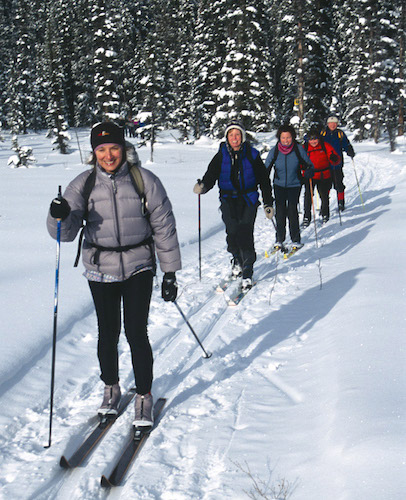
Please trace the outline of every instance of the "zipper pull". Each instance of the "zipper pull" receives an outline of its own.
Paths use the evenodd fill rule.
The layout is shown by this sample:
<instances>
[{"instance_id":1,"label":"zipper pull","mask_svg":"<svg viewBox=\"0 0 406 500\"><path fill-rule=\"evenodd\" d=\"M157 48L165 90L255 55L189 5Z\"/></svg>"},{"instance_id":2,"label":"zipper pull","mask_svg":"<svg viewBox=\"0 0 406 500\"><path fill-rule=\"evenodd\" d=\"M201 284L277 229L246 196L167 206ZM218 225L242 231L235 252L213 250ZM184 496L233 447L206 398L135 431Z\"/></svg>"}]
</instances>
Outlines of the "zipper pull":
<instances>
[{"instance_id":1,"label":"zipper pull","mask_svg":"<svg viewBox=\"0 0 406 500\"><path fill-rule=\"evenodd\" d=\"M114 194L118 193L117 192L117 188L115 180L115 177L113 173L112 175L111 173L110 178L112 182L113 190Z\"/></svg>"}]
</instances>

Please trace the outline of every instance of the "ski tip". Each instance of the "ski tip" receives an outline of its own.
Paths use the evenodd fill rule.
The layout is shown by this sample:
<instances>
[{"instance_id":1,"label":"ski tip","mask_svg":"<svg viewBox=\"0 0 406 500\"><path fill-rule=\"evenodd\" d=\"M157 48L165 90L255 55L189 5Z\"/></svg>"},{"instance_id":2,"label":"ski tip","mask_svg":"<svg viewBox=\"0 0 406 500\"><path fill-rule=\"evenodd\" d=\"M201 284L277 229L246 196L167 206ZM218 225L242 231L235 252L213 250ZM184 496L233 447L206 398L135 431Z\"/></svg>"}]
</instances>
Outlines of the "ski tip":
<instances>
[{"instance_id":1,"label":"ski tip","mask_svg":"<svg viewBox=\"0 0 406 500\"><path fill-rule=\"evenodd\" d=\"M269 258L269 254L266 250L265 254L265 258Z\"/></svg>"},{"instance_id":2,"label":"ski tip","mask_svg":"<svg viewBox=\"0 0 406 500\"><path fill-rule=\"evenodd\" d=\"M62 468L69 469L71 468L71 466L69 462L65 456L62 456L60 459L60 465Z\"/></svg>"},{"instance_id":3,"label":"ski tip","mask_svg":"<svg viewBox=\"0 0 406 500\"><path fill-rule=\"evenodd\" d=\"M115 485L104 475L101 476L101 480L100 482L102 487L107 488L109 488Z\"/></svg>"}]
</instances>

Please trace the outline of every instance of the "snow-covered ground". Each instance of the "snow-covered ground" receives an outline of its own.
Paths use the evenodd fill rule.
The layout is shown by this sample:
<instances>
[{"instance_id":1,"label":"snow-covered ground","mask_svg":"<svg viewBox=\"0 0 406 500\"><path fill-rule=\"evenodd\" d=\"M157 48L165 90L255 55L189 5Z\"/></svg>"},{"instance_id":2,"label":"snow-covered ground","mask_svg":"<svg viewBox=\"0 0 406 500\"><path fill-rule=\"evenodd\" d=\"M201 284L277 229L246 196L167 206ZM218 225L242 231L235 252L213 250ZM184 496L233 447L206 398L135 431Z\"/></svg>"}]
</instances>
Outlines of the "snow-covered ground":
<instances>
[{"instance_id":1,"label":"snow-covered ground","mask_svg":"<svg viewBox=\"0 0 406 500\"><path fill-rule=\"evenodd\" d=\"M182 248L183 270L178 273L180 292L178 302L212 357L204 360L202 352L173 304L163 302L158 287L152 301L149 330L155 358L154 396L169 398L160 422L126 476L122 486L109 491L100 489L100 475L110 473L114 457L127 436L133 415L130 409L115 425L83 466L70 472L59 468L59 456L72 452L93 421L102 393L96 354L96 320L88 287L80 268L72 269L77 243L61 245L56 381L52 448L46 449L48 430L56 243L46 234L45 219L51 198L83 169L75 136L71 143L72 153L64 157L54 152L44 133L20 137L20 143L31 146L38 165L28 169L6 167L12 153L8 134L0 145L0 408L0 499L112 499L215 500L261 497L255 486L268 498L356 500L402 500L406 493L406 458L405 293L406 142L400 139L398 152L390 154L388 144L357 143L355 162L365 207L361 203L352 163L346 159L345 174L347 208L340 226L334 190L331 194L332 217L327 225L317 228L317 245L313 223L302 235L305 247L289 260L264 256L274 239L274 229L259 208L255 231L258 258L255 267L256 286L235 309L227 306L224 296L213 293L216 285L229 269L223 225L218 210L218 188L202 197L202 278L199 282L197 198L191 191L194 183L204 172L218 145L205 138L192 146L177 144L172 134L166 134L156 146L153 163L145 146L138 151L143 164L161 178L173 203ZM123 335L120 343L121 382L124 389L133 385L129 352ZM89 151L88 130L77 130L82 149ZM260 138L274 144L274 134Z\"/></svg>"}]
</instances>

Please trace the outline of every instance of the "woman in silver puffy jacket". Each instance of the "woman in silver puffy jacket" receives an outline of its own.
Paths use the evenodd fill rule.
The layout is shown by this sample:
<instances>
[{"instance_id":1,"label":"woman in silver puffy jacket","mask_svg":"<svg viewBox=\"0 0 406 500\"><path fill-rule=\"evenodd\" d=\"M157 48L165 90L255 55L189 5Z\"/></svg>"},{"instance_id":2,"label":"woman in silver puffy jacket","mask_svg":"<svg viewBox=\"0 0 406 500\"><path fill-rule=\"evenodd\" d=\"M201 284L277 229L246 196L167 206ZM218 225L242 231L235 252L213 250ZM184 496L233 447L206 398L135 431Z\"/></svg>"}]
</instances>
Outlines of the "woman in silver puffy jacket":
<instances>
[{"instance_id":1,"label":"woman in silver puffy jacket","mask_svg":"<svg viewBox=\"0 0 406 500\"><path fill-rule=\"evenodd\" d=\"M136 385L135 412L134 426L151 426L153 400L151 395L153 358L147 332L147 326L153 279L155 272L155 250L164 275L162 286L162 296L165 301L175 301L177 293L176 271L181 269L181 261L175 221L170 201L160 180L151 172L139 166L138 157L133 149L131 153L134 157L132 164L126 146L123 130L111 122L95 124L91 132L92 157L90 161L95 172L94 183L89 194L86 181L92 171L81 173L69 184L63 196L52 200L47 221L48 232L56 240L57 230L57 221L61 219L61 241L73 241L81 228L85 219L83 251L84 275L88 280L98 318L98 356L102 379L105 385L103 402L98 411L101 416L116 415L121 395L118 362L118 341L121 328L121 303L123 304L125 333L130 346ZM136 163L142 178L146 204L144 204L130 172L130 166Z\"/></svg>"}]
</instances>

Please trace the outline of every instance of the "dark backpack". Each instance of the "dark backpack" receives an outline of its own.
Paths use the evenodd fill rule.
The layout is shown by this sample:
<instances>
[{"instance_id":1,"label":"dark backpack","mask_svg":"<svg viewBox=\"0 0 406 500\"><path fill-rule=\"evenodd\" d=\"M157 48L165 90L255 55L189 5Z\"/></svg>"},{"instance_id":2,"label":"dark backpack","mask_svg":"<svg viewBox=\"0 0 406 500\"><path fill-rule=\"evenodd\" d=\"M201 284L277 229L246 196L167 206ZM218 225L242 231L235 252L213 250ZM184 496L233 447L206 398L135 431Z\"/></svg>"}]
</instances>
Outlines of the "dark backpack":
<instances>
[{"instance_id":1,"label":"dark backpack","mask_svg":"<svg viewBox=\"0 0 406 500\"><path fill-rule=\"evenodd\" d=\"M84 230L88 217L88 201L91 193L95 185L96 179L96 167L94 167L87 178L85 182L82 194L85 201L85 209L82 226L79 237L77 254L75 260L74 267L78 266L84 235ZM144 190L144 184L141 173L137 165L134 164L130 166L130 177L135 190L141 201L142 211L142 215L149 220L149 213L147 207L147 202ZM124 251L141 246L153 244L152 236L135 245L130 245L121 247L109 248L90 243L91 245L99 250L120 251Z\"/></svg>"},{"instance_id":2,"label":"dark backpack","mask_svg":"<svg viewBox=\"0 0 406 500\"><path fill-rule=\"evenodd\" d=\"M304 180L301 172L302 168L305 169L307 168L303 161L298 149L298 144L295 140L293 146L293 150L295 153L299 162L298 175L299 180L303 183ZM273 166L274 166L279 153L278 144L276 144L273 158L268 168L268 175L270 175Z\"/></svg>"}]
</instances>

